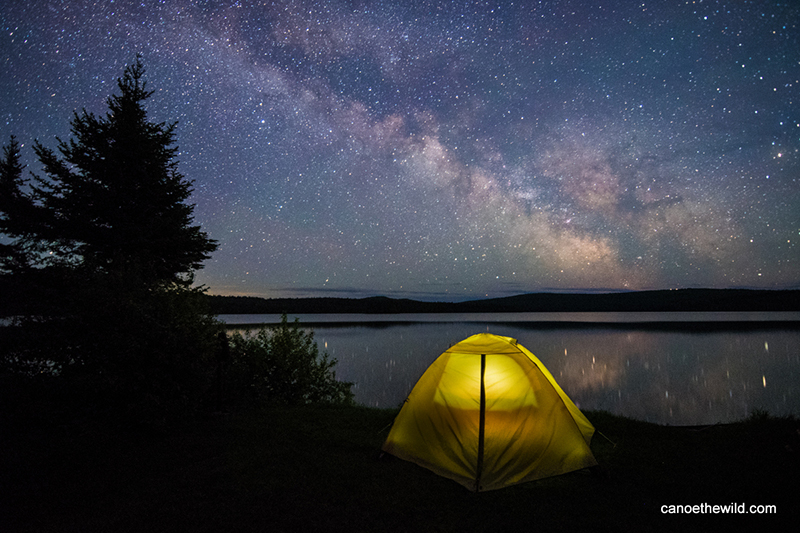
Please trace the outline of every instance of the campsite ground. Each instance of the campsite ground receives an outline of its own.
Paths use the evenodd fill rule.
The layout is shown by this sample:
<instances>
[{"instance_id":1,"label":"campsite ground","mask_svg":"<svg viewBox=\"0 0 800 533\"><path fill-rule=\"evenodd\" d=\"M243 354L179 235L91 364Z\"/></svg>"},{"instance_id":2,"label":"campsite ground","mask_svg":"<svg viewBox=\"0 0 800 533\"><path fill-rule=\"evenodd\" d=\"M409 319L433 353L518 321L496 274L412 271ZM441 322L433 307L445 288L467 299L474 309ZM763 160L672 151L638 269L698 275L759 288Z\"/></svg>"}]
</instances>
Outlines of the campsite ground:
<instances>
[{"instance_id":1,"label":"campsite ground","mask_svg":"<svg viewBox=\"0 0 800 533\"><path fill-rule=\"evenodd\" d=\"M800 488L800 421L756 415L740 423L702 428L664 427L591 411L585 414L606 437L596 435L591 446L603 468L593 474L584 471L480 494L471 493L455 483L405 461L379 458L379 448L397 411L352 407L273 409L212 416L161 432L143 432L86 422L60 423L49 415L2 418L7 430L0 438L0 530L28 532L143 531L562 531L720 530L747 520L761 529L797 521L796 497ZM715 504L776 505L776 514L662 514L662 505Z\"/></svg>"}]
</instances>

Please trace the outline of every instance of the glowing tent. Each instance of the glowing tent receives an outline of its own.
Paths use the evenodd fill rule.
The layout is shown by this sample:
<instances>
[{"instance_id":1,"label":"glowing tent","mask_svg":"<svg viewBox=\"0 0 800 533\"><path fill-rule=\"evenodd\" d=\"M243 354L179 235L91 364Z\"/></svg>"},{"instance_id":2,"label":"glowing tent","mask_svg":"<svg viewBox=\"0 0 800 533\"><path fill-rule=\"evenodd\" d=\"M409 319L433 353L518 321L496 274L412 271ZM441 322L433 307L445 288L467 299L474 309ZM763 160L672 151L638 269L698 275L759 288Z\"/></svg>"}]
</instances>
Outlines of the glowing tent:
<instances>
[{"instance_id":1,"label":"glowing tent","mask_svg":"<svg viewBox=\"0 0 800 533\"><path fill-rule=\"evenodd\" d=\"M593 466L597 463L588 446L595 429L556 382L551 374L534 355L512 338L484 333L472 336L451 347L436 359L417 382L398 415L382 448L385 452L427 468L440 475L454 480L473 491L493 490L518 483L539 479Z\"/></svg>"}]
</instances>

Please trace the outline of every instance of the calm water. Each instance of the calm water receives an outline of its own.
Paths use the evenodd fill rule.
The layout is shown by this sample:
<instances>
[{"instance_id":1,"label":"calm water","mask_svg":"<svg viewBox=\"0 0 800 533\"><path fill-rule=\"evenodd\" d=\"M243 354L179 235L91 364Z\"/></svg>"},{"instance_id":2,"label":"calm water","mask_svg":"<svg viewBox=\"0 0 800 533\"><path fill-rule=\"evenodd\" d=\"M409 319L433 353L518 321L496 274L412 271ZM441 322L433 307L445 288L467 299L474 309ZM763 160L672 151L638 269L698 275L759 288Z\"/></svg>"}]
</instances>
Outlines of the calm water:
<instances>
[{"instance_id":1,"label":"calm water","mask_svg":"<svg viewBox=\"0 0 800 533\"><path fill-rule=\"evenodd\" d=\"M376 407L399 407L425 369L448 347L476 333L487 332L516 338L545 364L571 398L581 408L608 411L642 420L678 425L722 423L742 419L756 409L764 409L775 415L800 414L800 313L539 313L535 314L439 315L299 315L301 325L313 326L319 348L338 358L337 377L354 383L357 402ZM277 323L279 315L224 315L219 318L230 324Z\"/></svg>"}]
</instances>

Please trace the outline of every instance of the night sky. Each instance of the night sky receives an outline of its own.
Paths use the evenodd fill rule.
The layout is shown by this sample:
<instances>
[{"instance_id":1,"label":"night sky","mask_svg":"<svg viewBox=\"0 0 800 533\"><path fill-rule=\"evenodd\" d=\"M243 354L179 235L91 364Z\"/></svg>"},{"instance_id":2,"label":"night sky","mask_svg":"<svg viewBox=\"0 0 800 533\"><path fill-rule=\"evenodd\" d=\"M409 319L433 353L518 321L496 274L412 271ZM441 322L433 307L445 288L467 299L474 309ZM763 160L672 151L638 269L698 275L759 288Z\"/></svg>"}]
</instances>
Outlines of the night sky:
<instances>
[{"instance_id":1,"label":"night sky","mask_svg":"<svg viewBox=\"0 0 800 533\"><path fill-rule=\"evenodd\" d=\"M382 295L430 300L460 300L541 291L592 291L694 287L798 288L800 279L800 6L791 2L706 1L330 2L50 1L5 1L0 9L0 143L13 134L23 145L23 159L34 172L33 139L55 149L57 136L67 139L73 109L102 114L124 68L141 52L149 88L157 91L148 102L149 119L177 123L180 169L194 184L195 219L221 246L196 277L214 293L273 297Z\"/></svg>"}]
</instances>

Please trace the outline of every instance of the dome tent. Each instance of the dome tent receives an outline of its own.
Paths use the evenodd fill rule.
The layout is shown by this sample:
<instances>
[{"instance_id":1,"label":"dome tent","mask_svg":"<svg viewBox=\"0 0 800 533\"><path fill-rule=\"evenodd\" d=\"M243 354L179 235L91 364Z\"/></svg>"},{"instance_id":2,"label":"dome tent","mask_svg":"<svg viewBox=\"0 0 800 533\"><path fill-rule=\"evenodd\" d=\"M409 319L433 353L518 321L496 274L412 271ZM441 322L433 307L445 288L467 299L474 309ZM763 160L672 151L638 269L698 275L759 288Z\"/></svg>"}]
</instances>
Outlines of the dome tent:
<instances>
[{"instance_id":1,"label":"dome tent","mask_svg":"<svg viewBox=\"0 0 800 533\"><path fill-rule=\"evenodd\" d=\"M473 491L491 490L593 466L597 463L588 446L595 429L556 382L551 374L534 355L512 338L483 333L468 338L454 345L438 357L423 374L405 401L382 448L384 452L427 468L440 475L454 480Z\"/></svg>"}]
</instances>

